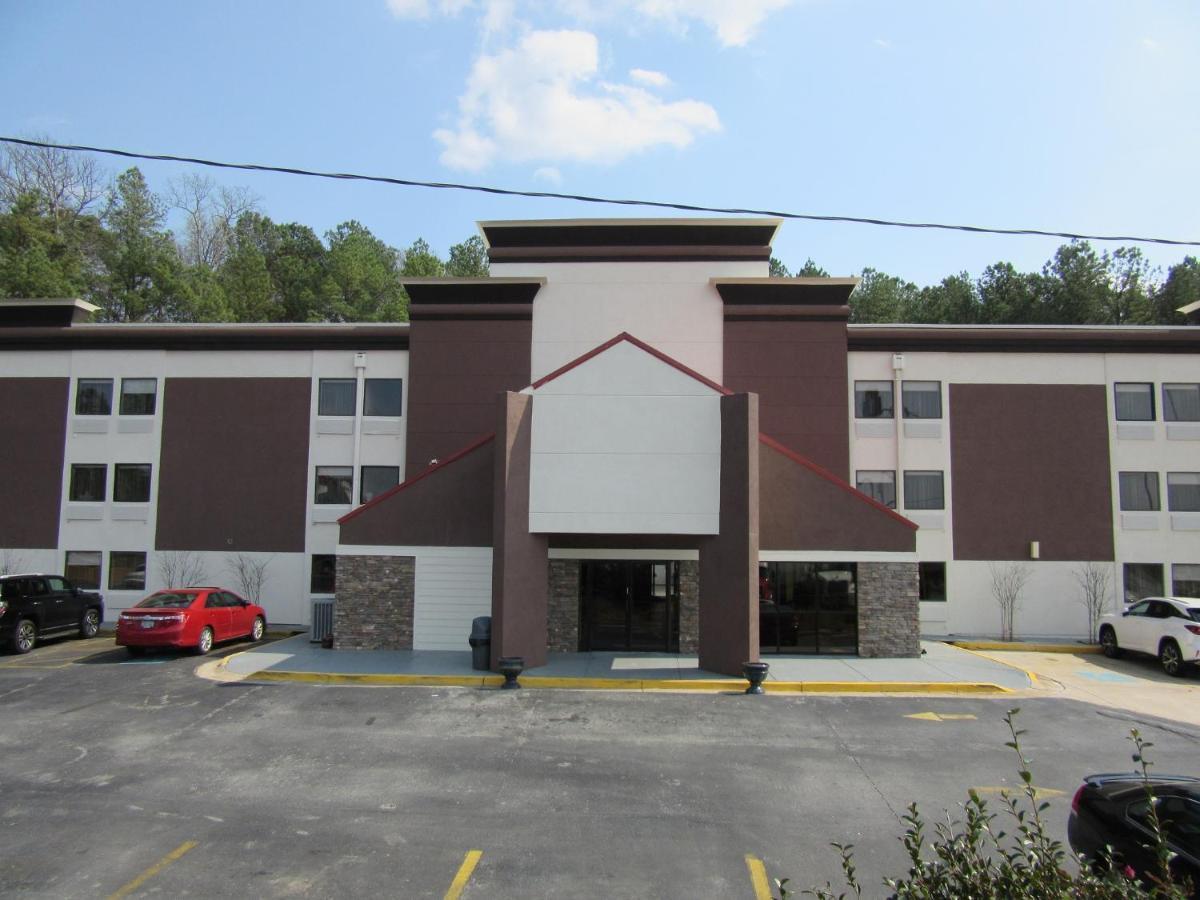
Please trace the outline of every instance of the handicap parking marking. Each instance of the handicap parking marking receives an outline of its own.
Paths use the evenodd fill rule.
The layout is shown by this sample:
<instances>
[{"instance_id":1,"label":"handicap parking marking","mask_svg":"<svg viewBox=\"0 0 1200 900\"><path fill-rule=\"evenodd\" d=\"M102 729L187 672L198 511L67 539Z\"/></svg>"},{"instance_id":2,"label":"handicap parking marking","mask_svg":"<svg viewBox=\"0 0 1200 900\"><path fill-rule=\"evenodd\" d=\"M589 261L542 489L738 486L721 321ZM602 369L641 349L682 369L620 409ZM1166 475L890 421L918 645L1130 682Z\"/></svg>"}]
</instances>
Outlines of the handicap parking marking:
<instances>
[{"instance_id":1,"label":"handicap parking marking","mask_svg":"<svg viewBox=\"0 0 1200 900\"><path fill-rule=\"evenodd\" d=\"M1100 672L1083 670L1077 673L1082 677L1097 681L1112 683L1137 683L1138 679L1119 673L1102 671Z\"/></svg>"},{"instance_id":2,"label":"handicap parking marking","mask_svg":"<svg viewBox=\"0 0 1200 900\"><path fill-rule=\"evenodd\" d=\"M468 851L451 884L444 896L444 900L459 900L475 868L483 854L481 850Z\"/></svg>"},{"instance_id":3,"label":"handicap parking marking","mask_svg":"<svg viewBox=\"0 0 1200 900\"><path fill-rule=\"evenodd\" d=\"M766 871L765 865L761 859L751 854L746 854L744 858L750 877L756 900L772 900L772 895Z\"/></svg>"}]
</instances>

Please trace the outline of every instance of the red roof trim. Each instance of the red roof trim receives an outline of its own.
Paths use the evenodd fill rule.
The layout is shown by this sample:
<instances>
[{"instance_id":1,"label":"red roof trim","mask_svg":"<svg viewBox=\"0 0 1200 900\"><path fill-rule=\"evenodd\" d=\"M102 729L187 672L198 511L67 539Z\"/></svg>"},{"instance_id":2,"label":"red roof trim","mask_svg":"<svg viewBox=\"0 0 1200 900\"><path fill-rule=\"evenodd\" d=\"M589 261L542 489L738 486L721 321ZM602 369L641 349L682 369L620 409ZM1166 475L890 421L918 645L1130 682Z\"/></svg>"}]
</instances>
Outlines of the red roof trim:
<instances>
[{"instance_id":1,"label":"red roof trim","mask_svg":"<svg viewBox=\"0 0 1200 900\"><path fill-rule=\"evenodd\" d=\"M733 391L711 380L652 346L638 339L627 332L623 332L531 384L530 388L535 390L622 342L628 342L681 372L723 395L733 395Z\"/></svg>"},{"instance_id":2,"label":"red roof trim","mask_svg":"<svg viewBox=\"0 0 1200 900\"><path fill-rule=\"evenodd\" d=\"M436 462L406 481L374 497L369 501L359 506L338 519L338 525L344 524L375 505L379 504L423 479L448 466L494 440L495 436L494 432L482 437L442 460Z\"/></svg>"},{"instance_id":3,"label":"red roof trim","mask_svg":"<svg viewBox=\"0 0 1200 900\"><path fill-rule=\"evenodd\" d=\"M760 442L770 447L795 462L807 468L819 476L834 484L858 499L872 506L914 530L919 529L918 525L885 505L880 503L806 457L792 450L776 440L761 432L759 436Z\"/></svg>"}]
</instances>

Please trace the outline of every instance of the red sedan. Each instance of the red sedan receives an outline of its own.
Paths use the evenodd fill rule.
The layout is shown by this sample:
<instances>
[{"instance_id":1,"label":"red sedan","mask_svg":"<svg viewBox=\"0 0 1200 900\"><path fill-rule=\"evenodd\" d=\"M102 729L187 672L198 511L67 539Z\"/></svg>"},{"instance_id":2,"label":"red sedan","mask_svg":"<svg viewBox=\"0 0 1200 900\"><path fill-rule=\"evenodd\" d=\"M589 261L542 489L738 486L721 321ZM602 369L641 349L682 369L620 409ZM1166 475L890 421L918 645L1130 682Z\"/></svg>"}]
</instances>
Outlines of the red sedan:
<instances>
[{"instance_id":1,"label":"red sedan","mask_svg":"<svg viewBox=\"0 0 1200 900\"><path fill-rule=\"evenodd\" d=\"M223 588L205 587L159 590L120 614L116 631L116 643L127 648L130 655L140 655L146 648L157 647L188 648L201 655L206 654L216 642L246 637L255 642L263 637L266 627L265 609Z\"/></svg>"}]
</instances>

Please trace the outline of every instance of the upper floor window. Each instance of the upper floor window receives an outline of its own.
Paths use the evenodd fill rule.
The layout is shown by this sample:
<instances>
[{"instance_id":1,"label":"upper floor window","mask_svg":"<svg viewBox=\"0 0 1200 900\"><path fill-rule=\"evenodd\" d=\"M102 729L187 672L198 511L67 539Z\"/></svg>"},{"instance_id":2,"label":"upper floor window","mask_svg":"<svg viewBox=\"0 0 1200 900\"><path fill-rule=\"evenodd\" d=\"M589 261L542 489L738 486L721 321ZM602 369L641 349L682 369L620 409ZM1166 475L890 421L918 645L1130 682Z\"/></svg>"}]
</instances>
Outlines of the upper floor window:
<instances>
[{"instance_id":1,"label":"upper floor window","mask_svg":"<svg viewBox=\"0 0 1200 900\"><path fill-rule=\"evenodd\" d=\"M855 417L860 419L883 418L894 418L893 385L891 381L855 381Z\"/></svg>"},{"instance_id":2,"label":"upper floor window","mask_svg":"<svg viewBox=\"0 0 1200 900\"><path fill-rule=\"evenodd\" d=\"M318 416L355 416L356 390L356 381L352 379L319 379L318 404Z\"/></svg>"},{"instance_id":3,"label":"upper floor window","mask_svg":"<svg viewBox=\"0 0 1200 900\"><path fill-rule=\"evenodd\" d=\"M119 411L120 415L154 415L156 408L156 394L157 380L153 378L122 378L121 383L121 393Z\"/></svg>"},{"instance_id":4,"label":"upper floor window","mask_svg":"<svg viewBox=\"0 0 1200 900\"><path fill-rule=\"evenodd\" d=\"M1119 501L1121 511L1160 511L1159 477L1157 472L1119 472Z\"/></svg>"},{"instance_id":5,"label":"upper floor window","mask_svg":"<svg viewBox=\"0 0 1200 900\"><path fill-rule=\"evenodd\" d=\"M942 415L941 390L941 383L937 381L904 381L902 385L902 401L903 417L907 419L940 419Z\"/></svg>"},{"instance_id":6,"label":"upper floor window","mask_svg":"<svg viewBox=\"0 0 1200 900\"><path fill-rule=\"evenodd\" d=\"M868 470L856 471L856 488L878 502L892 509L896 507L895 471Z\"/></svg>"},{"instance_id":7,"label":"upper floor window","mask_svg":"<svg viewBox=\"0 0 1200 900\"><path fill-rule=\"evenodd\" d=\"M1200 383L1194 384L1176 383L1162 385L1163 419L1167 421L1195 422L1200 421Z\"/></svg>"},{"instance_id":8,"label":"upper floor window","mask_svg":"<svg viewBox=\"0 0 1200 900\"><path fill-rule=\"evenodd\" d=\"M1114 383L1114 403L1116 419L1120 421L1153 421L1155 417L1153 389L1153 383Z\"/></svg>"},{"instance_id":9,"label":"upper floor window","mask_svg":"<svg viewBox=\"0 0 1200 900\"><path fill-rule=\"evenodd\" d=\"M360 484L360 502L365 503L369 501L379 494L399 484L399 467L393 466L362 466Z\"/></svg>"},{"instance_id":10,"label":"upper floor window","mask_svg":"<svg viewBox=\"0 0 1200 900\"><path fill-rule=\"evenodd\" d=\"M151 465L147 464L114 464L114 483L113 500L117 502L146 502L150 501Z\"/></svg>"},{"instance_id":11,"label":"upper floor window","mask_svg":"<svg viewBox=\"0 0 1200 900\"><path fill-rule=\"evenodd\" d=\"M80 378L77 383L76 402L75 411L76 415L110 415L112 410L113 379L84 379Z\"/></svg>"},{"instance_id":12,"label":"upper floor window","mask_svg":"<svg viewBox=\"0 0 1200 900\"><path fill-rule=\"evenodd\" d=\"M941 510L945 508L944 497L944 479L942 471L904 471L904 507L910 510Z\"/></svg>"},{"instance_id":13,"label":"upper floor window","mask_svg":"<svg viewBox=\"0 0 1200 900\"><path fill-rule=\"evenodd\" d=\"M352 500L353 469L351 467L317 466L316 471L316 476L314 502L318 504L329 505L351 504Z\"/></svg>"},{"instance_id":14,"label":"upper floor window","mask_svg":"<svg viewBox=\"0 0 1200 900\"><path fill-rule=\"evenodd\" d=\"M106 498L106 480L107 466L102 464L72 464L69 488L69 500L73 502L103 502Z\"/></svg>"},{"instance_id":15,"label":"upper floor window","mask_svg":"<svg viewBox=\"0 0 1200 900\"><path fill-rule=\"evenodd\" d=\"M402 415L402 379L365 379L365 392L363 412L363 416L386 417L398 417Z\"/></svg>"},{"instance_id":16,"label":"upper floor window","mask_svg":"<svg viewBox=\"0 0 1200 900\"><path fill-rule=\"evenodd\" d=\"M1200 512L1200 472L1169 472L1166 477L1167 481L1168 507L1171 512Z\"/></svg>"}]
</instances>

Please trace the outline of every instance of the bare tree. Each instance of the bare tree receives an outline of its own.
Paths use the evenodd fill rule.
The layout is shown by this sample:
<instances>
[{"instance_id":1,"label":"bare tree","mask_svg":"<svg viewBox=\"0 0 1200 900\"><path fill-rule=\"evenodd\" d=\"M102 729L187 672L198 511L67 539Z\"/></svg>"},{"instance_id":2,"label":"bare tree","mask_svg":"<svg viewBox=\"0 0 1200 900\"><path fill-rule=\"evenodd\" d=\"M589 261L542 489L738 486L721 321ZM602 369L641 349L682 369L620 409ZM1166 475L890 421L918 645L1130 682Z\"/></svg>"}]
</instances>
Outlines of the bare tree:
<instances>
[{"instance_id":1,"label":"bare tree","mask_svg":"<svg viewBox=\"0 0 1200 900\"><path fill-rule=\"evenodd\" d=\"M1075 569L1074 574L1081 591L1080 602L1085 607L1088 618L1088 641L1095 643L1097 636L1098 619L1108 608L1111 582L1110 571L1107 567L1089 561Z\"/></svg>"},{"instance_id":2,"label":"bare tree","mask_svg":"<svg viewBox=\"0 0 1200 900\"><path fill-rule=\"evenodd\" d=\"M165 587L183 587L199 585L208 579L203 561L196 553L189 551L170 551L156 554L157 569Z\"/></svg>"},{"instance_id":3,"label":"bare tree","mask_svg":"<svg viewBox=\"0 0 1200 900\"><path fill-rule=\"evenodd\" d=\"M44 210L59 225L66 224L81 215L104 194L107 177L93 157L84 154L50 148L5 143L0 150L0 208L9 209L21 195L35 194L44 205ZM36 134L28 139L50 143L50 137Z\"/></svg>"},{"instance_id":4,"label":"bare tree","mask_svg":"<svg viewBox=\"0 0 1200 900\"><path fill-rule=\"evenodd\" d=\"M1003 640L1009 641L1013 639L1015 614L1020 605L1021 595L1031 575L1029 566L1023 563L1014 562L1010 563L989 563L989 571L991 575L991 592L1001 612L1001 635Z\"/></svg>"},{"instance_id":5,"label":"bare tree","mask_svg":"<svg viewBox=\"0 0 1200 900\"><path fill-rule=\"evenodd\" d=\"M11 549L4 549L0 551L0 576L11 574L17 574L26 571L27 567L25 556L18 551Z\"/></svg>"},{"instance_id":6,"label":"bare tree","mask_svg":"<svg viewBox=\"0 0 1200 900\"><path fill-rule=\"evenodd\" d=\"M239 553L227 557L227 565L237 581L243 596L255 603L259 603L263 589L268 579L267 570L272 558L257 559L247 554Z\"/></svg>"},{"instance_id":7,"label":"bare tree","mask_svg":"<svg viewBox=\"0 0 1200 900\"><path fill-rule=\"evenodd\" d=\"M215 270L225 261L231 250L236 223L243 214L258 211L259 198L246 188L221 186L207 176L189 173L171 181L168 199L172 208L180 210L184 216L183 236L179 243L180 256L187 263Z\"/></svg>"}]
</instances>

